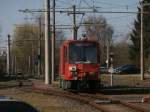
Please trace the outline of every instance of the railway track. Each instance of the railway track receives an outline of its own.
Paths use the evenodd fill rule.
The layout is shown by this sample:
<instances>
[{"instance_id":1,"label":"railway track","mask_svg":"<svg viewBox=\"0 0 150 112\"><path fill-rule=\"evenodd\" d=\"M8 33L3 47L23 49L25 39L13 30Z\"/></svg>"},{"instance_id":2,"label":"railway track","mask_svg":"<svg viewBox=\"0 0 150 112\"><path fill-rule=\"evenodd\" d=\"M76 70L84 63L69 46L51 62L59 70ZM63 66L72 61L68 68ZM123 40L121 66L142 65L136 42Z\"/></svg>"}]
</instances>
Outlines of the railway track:
<instances>
[{"instance_id":1,"label":"railway track","mask_svg":"<svg viewBox=\"0 0 150 112\"><path fill-rule=\"evenodd\" d=\"M64 91L60 89L56 86L45 86L44 84L30 81L23 81L23 83L22 87L21 87L18 86L19 82L18 82L12 86L10 86L10 83L8 86L4 86L4 88L6 88L19 87L19 89L27 92L33 92L42 93L42 94L58 96L67 98L79 101L80 102L84 103L96 108L97 109L103 112L150 112L149 105L150 104L146 104L139 102L129 102L114 98L110 96L109 96L94 92L90 93L78 92L74 92ZM31 84L35 83L34 84L34 85ZM146 107L148 108L145 108Z\"/></svg>"},{"instance_id":2,"label":"railway track","mask_svg":"<svg viewBox=\"0 0 150 112\"><path fill-rule=\"evenodd\" d=\"M80 102L87 104L93 107L94 107L102 112L150 112L150 110L145 108L141 108L141 107L137 105L137 101L136 103L127 102L116 99L112 97L103 95L99 93L88 93L72 92L64 91L60 89L51 86L47 86L35 83L34 86L30 87L23 88L24 91L31 92L35 92L44 94L49 95L53 95L67 98L79 101Z\"/></svg>"}]
</instances>

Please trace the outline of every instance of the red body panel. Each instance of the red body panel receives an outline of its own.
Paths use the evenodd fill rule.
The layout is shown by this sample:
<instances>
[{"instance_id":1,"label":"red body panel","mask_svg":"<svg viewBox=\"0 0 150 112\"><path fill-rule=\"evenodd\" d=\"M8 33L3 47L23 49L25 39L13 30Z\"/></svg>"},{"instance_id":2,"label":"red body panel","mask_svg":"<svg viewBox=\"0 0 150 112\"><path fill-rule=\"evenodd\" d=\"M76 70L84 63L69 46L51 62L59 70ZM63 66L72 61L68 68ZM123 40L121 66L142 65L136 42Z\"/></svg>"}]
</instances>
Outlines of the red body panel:
<instances>
[{"instance_id":1,"label":"red body panel","mask_svg":"<svg viewBox=\"0 0 150 112\"><path fill-rule=\"evenodd\" d=\"M100 64L98 60L98 62L93 64L91 63L83 63L73 64L69 63L69 55L68 57L69 53L68 54L69 50L69 45L73 43L92 43L96 44L97 48L97 52L98 50L99 44L97 42L93 41L89 41L75 40L69 40L65 42L64 42L62 46L61 45L60 54L60 77L65 80L85 80L83 79L90 80L99 80L98 76L99 74L99 68ZM75 69L76 69L76 70L72 72L71 70L70 72L70 67L71 67ZM99 56L99 54L96 55ZM97 53L99 53L98 51Z\"/></svg>"}]
</instances>

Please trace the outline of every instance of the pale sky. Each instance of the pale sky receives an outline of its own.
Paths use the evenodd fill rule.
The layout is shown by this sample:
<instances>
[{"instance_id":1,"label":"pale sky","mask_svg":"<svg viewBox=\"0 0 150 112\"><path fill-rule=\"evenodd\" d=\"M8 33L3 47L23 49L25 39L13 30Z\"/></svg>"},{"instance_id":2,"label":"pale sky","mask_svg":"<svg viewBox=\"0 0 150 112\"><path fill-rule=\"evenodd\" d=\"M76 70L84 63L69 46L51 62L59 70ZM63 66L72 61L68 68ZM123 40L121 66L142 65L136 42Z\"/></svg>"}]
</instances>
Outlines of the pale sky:
<instances>
[{"instance_id":1,"label":"pale sky","mask_svg":"<svg viewBox=\"0 0 150 112\"><path fill-rule=\"evenodd\" d=\"M44 0L0 0L0 36L1 34L0 40L0 44L3 44L1 43L6 42L2 40L6 40L7 34L12 34L15 26L15 24L20 24L24 22L25 22L24 18L30 18L32 17L31 14L24 14L18 11L20 9L43 9L44 5ZM78 8L79 7L86 7L90 8L94 6L97 7L101 7L97 9L100 11L134 11L136 12L137 11L137 7L139 3L139 0L56 0L56 7L62 7L66 8L70 7L74 4L76 4ZM107 22L113 26L115 31L115 35L124 35L131 30L136 14L100 14L98 15L102 15L109 21ZM68 17L67 14L57 14L57 24L72 24L71 17ZM78 20L80 21L81 20L81 16L78 16ZM65 36L70 37L70 36L69 32L67 36L67 32ZM87 14L83 17L85 18L90 14Z\"/></svg>"}]
</instances>

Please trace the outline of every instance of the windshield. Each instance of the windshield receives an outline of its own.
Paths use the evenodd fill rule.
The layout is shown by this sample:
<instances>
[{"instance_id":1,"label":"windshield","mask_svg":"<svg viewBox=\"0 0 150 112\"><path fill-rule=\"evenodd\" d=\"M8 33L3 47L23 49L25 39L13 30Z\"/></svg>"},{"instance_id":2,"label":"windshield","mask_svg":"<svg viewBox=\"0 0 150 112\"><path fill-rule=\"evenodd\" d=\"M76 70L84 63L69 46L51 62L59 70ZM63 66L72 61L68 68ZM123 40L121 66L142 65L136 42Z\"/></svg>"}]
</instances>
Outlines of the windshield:
<instances>
[{"instance_id":1,"label":"windshield","mask_svg":"<svg viewBox=\"0 0 150 112\"><path fill-rule=\"evenodd\" d=\"M70 44L69 49L69 62L72 63L97 63L97 48L95 43L73 43L75 44Z\"/></svg>"}]
</instances>

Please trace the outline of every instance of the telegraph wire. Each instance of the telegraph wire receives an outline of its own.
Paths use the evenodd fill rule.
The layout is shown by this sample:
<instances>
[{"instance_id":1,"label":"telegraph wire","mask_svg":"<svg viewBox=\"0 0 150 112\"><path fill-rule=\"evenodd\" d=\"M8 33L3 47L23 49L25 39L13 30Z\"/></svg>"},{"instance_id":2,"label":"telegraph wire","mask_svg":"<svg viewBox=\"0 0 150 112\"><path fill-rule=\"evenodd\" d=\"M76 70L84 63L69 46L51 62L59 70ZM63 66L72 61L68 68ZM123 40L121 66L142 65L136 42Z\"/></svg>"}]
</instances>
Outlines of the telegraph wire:
<instances>
[{"instance_id":1,"label":"telegraph wire","mask_svg":"<svg viewBox=\"0 0 150 112\"><path fill-rule=\"evenodd\" d=\"M92 9L94 7L90 7L92 6L85 0L83 0L85 4L87 4L88 7Z\"/></svg>"},{"instance_id":2,"label":"telegraph wire","mask_svg":"<svg viewBox=\"0 0 150 112\"><path fill-rule=\"evenodd\" d=\"M100 1L94 1L97 3L104 4L112 6L113 5L119 7L117 6L124 7L126 5L116 4L117 3L113 4L115 3L111 3Z\"/></svg>"},{"instance_id":3,"label":"telegraph wire","mask_svg":"<svg viewBox=\"0 0 150 112\"><path fill-rule=\"evenodd\" d=\"M107 9L118 8L122 8L122 7L126 8L127 11L130 7L130 9L134 6L132 5L136 5L138 3L134 4L136 3L128 5L114 4L106 2L97 1L95 0L95 3L98 4L102 4L110 6L113 6L111 7L102 7L101 5L101 9ZM94 0L90 0L92 1ZM87 4L87 1L86 2Z\"/></svg>"},{"instance_id":4,"label":"telegraph wire","mask_svg":"<svg viewBox=\"0 0 150 112\"><path fill-rule=\"evenodd\" d=\"M137 3L124 5L121 4L111 3L106 2L102 1L94 1L97 3L104 4L112 6L121 7L127 7L125 6L132 7L134 5L138 4Z\"/></svg>"},{"instance_id":5,"label":"telegraph wire","mask_svg":"<svg viewBox=\"0 0 150 112\"><path fill-rule=\"evenodd\" d=\"M135 16L133 14L131 15L119 16L115 17L107 18L107 20L115 20L113 19L117 20L116 19L126 18L131 16Z\"/></svg>"},{"instance_id":6,"label":"telegraph wire","mask_svg":"<svg viewBox=\"0 0 150 112\"><path fill-rule=\"evenodd\" d=\"M64 3L68 5L73 5L69 2L67 2L63 0L57 0L56 2L59 2ZM58 3L56 3L56 4L57 4ZM61 5L62 5L62 4L61 3Z\"/></svg>"},{"instance_id":7,"label":"telegraph wire","mask_svg":"<svg viewBox=\"0 0 150 112\"><path fill-rule=\"evenodd\" d=\"M98 13L102 13L100 14L107 13L116 13L121 14L119 13L125 14L126 12L126 14L130 13L131 14L136 14L140 12L132 11L133 12L129 11L100 11L96 9L98 8L94 5L98 3L97 2L96 0L89 0L93 2L93 6L90 5L92 4L90 4L85 0L81 0L83 1L79 1L80 6L75 9L79 9L75 12L78 14L85 13L83 14L89 13L93 13L94 15ZM67 12L68 13L73 14L73 11L70 11L71 8L70 7L68 8L60 7L56 7L57 11L56 9L56 13L60 13L62 14ZM22 10L24 12L46 12L42 9L37 10L35 9L25 9L24 11ZM117 17L108 18L107 20L109 20L121 18L131 16L129 15L125 16ZM89 7L81 7L81 3L83 2ZM78 23L81 23L83 19L83 17L82 15L81 21ZM63 29L63 28L57 27L55 28L58 29ZM62 2L62 0L57 0L57 2ZM86 10L87 9L94 9L92 10ZM79 26L84 26L80 24L79 24ZM71 29L67 27L68 28L64 28L65 29ZM85 9L85 10L81 10L81 9ZM111 4L110 2L109 5ZM124 5L119 5L122 6ZM100 8L102 7L97 7ZM71 17L70 19L72 20ZM71 4L70 2L69 4Z\"/></svg>"}]
</instances>

